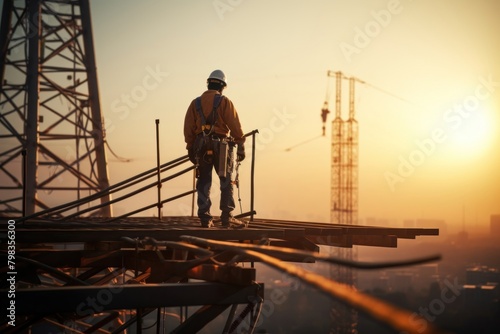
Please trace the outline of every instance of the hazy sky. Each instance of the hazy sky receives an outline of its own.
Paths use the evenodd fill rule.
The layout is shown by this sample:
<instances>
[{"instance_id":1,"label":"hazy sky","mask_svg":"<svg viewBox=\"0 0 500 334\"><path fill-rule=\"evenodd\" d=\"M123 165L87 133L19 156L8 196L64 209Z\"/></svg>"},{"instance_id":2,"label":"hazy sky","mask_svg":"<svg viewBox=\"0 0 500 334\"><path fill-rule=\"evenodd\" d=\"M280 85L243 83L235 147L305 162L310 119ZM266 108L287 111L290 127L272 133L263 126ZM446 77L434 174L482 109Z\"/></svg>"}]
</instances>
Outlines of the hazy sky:
<instances>
[{"instance_id":1,"label":"hazy sky","mask_svg":"<svg viewBox=\"0 0 500 334\"><path fill-rule=\"evenodd\" d=\"M359 123L359 218L384 217L399 220L417 218L445 219L451 224L461 226L463 211L467 224L487 224L490 214L500 213L500 79L499 2L495 0L387 1L200 0L196 1L166 0L92 0L91 5L102 109L106 120L108 142L118 155L132 159L128 164L109 157L110 182L115 183L138 172L155 166L155 119L160 119L162 162L185 154L182 131L185 112L191 100L203 92L208 74L215 69L222 69L229 80L225 93L236 105L245 133L257 128L261 133L257 140L256 208L258 217L328 221L330 197L330 139L332 114L328 120L326 137L321 137L320 109L328 95L331 111L334 106L334 80L327 77L327 70L339 71L367 82L356 86L356 116ZM244 211L248 211L250 159L241 165L241 195ZM164 197L189 189L192 180L187 177L173 185L163 187ZM190 199L165 206L164 215L186 214ZM154 202L157 194L153 191L133 204Z\"/></svg>"}]
</instances>

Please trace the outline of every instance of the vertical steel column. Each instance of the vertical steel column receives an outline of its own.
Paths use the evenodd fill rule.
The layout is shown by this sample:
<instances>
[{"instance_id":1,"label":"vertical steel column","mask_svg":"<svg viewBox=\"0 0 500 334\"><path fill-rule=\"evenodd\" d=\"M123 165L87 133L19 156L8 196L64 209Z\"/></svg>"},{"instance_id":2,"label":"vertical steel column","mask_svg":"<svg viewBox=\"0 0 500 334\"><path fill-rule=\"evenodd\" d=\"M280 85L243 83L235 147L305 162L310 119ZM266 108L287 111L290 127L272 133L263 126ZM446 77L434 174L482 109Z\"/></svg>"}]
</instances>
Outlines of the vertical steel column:
<instances>
[{"instance_id":1,"label":"vertical steel column","mask_svg":"<svg viewBox=\"0 0 500 334\"><path fill-rule=\"evenodd\" d=\"M26 159L26 149L23 149L21 155L22 153L22 180L23 184L22 211L22 217L26 217L26 170L27 166Z\"/></svg>"},{"instance_id":2,"label":"vertical steel column","mask_svg":"<svg viewBox=\"0 0 500 334\"><path fill-rule=\"evenodd\" d=\"M255 178L255 149L256 135L258 132L258 130L254 130L252 133L252 151L251 172L251 179L250 210L251 214L250 217L250 221L253 221L254 211L254 198L255 188L254 184Z\"/></svg>"},{"instance_id":3,"label":"vertical steel column","mask_svg":"<svg viewBox=\"0 0 500 334\"><path fill-rule=\"evenodd\" d=\"M29 25L28 36L28 46L27 87L28 94L27 103L27 111L25 127L26 138L25 143L27 168L26 169L26 193L25 214L28 215L35 213L36 201L37 170L38 164L38 153L39 135L38 131L39 107L39 90L40 46L41 24L41 0L29 0L27 3L27 9Z\"/></svg>"},{"instance_id":4,"label":"vertical steel column","mask_svg":"<svg viewBox=\"0 0 500 334\"><path fill-rule=\"evenodd\" d=\"M11 24L13 5L13 0L5 0L3 6L2 11L2 15L0 24L0 82L4 80L5 64L5 60L7 55L8 45L8 37L9 29Z\"/></svg>"},{"instance_id":5,"label":"vertical steel column","mask_svg":"<svg viewBox=\"0 0 500 334\"><path fill-rule=\"evenodd\" d=\"M335 112L335 117L332 122L331 145L331 215L331 222L339 224L343 223L342 218L343 214L342 212L344 204L342 193L343 181L342 172L343 154L342 145L344 134L344 130L343 121L341 115L341 98L342 90L341 88L343 75L340 71L335 72L336 89Z\"/></svg>"},{"instance_id":6,"label":"vertical steel column","mask_svg":"<svg viewBox=\"0 0 500 334\"><path fill-rule=\"evenodd\" d=\"M160 151L159 130L159 119L155 119L156 131L156 144L157 166L157 202L158 218L161 222L162 217L162 213L161 208L162 208L161 199L161 191L162 183L161 185L160 164Z\"/></svg>"},{"instance_id":7,"label":"vertical steel column","mask_svg":"<svg viewBox=\"0 0 500 334\"><path fill-rule=\"evenodd\" d=\"M357 124L354 114L354 78L347 78L340 71L334 72L329 71L328 76L334 73L336 81L336 99L335 118L332 122L331 179L331 222L339 224L354 224L357 219L357 135ZM332 302L331 313L332 318L331 333L340 334L348 333L352 334L357 333L357 312L353 309L337 302ZM330 275L333 280L348 285L354 285L355 281L352 269L344 266L330 266ZM349 79L349 117L346 122L342 117L342 79ZM352 260L355 253L352 248L334 247L330 250L333 256L347 260Z\"/></svg>"},{"instance_id":8,"label":"vertical steel column","mask_svg":"<svg viewBox=\"0 0 500 334\"><path fill-rule=\"evenodd\" d=\"M347 202L348 218L345 224L358 224L357 220L358 206L358 175L357 171L358 167L358 124L355 115L355 77L349 77L349 117L347 121L347 139L346 143L347 147L347 175L348 179L347 188Z\"/></svg>"},{"instance_id":9,"label":"vertical steel column","mask_svg":"<svg viewBox=\"0 0 500 334\"><path fill-rule=\"evenodd\" d=\"M195 203L196 185L196 169L193 169L193 176L192 183L193 193L191 199L191 216L194 217Z\"/></svg>"},{"instance_id":10,"label":"vertical steel column","mask_svg":"<svg viewBox=\"0 0 500 334\"><path fill-rule=\"evenodd\" d=\"M93 132L97 165L99 188L102 190L109 188L109 180L105 147L105 133L101 113L99 94L97 75L97 70L95 58L95 53L93 41L91 17L89 2L88 0L80 0L80 7L82 20L83 34L83 40L85 51L85 60L89 85L89 101L91 109ZM102 208L102 216L113 217L111 204ZM105 203L111 201L111 195L101 197L101 203Z\"/></svg>"}]
</instances>

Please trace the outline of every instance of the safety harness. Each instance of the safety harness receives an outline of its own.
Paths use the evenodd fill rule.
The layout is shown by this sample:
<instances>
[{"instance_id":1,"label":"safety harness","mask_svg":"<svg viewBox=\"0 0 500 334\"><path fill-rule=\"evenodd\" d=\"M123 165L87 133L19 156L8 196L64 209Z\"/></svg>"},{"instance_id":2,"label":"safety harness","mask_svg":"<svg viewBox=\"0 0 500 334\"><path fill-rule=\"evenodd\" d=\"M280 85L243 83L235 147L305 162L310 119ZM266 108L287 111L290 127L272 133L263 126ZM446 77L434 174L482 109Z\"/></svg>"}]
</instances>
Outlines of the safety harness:
<instances>
[{"instance_id":1,"label":"safety harness","mask_svg":"<svg viewBox=\"0 0 500 334\"><path fill-rule=\"evenodd\" d=\"M223 98L223 95L217 94L214 98L212 112L208 117L211 122L207 124L207 119L204 115L201 104L201 97L196 98L195 102L195 106L201 120L201 127L202 131L205 135L209 135L213 133L216 122L217 122L218 116L217 110Z\"/></svg>"},{"instance_id":2,"label":"safety harness","mask_svg":"<svg viewBox=\"0 0 500 334\"><path fill-rule=\"evenodd\" d=\"M195 107L200 117L202 132L197 135L197 153L196 155L197 163L198 168L198 160L204 148L207 151L202 155L207 155L211 158L213 151L212 135L214 132L215 125L218 119L218 113L217 111L220 104L224 97L223 95L217 94L214 97L212 111L208 117L208 120L204 115L201 104L201 97L197 97L195 100ZM220 141L220 145L225 145L225 149L219 148L219 175L226 177L227 157L227 141ZM242 207L239 183L239 170L240 162L237 162L236 167L236 175L235 180L231 182L238 188L238 199L241 213L242 211ZM199 171L196 167L196 177L199 178Z\"/></svg>"},{"instance_id":3,"label":"safety harness","mask_svg":"<svg viewBox=\"0 0 500 334\"><path fill-rule=\"evenodd\" d=\"M194 145L195 151L195 157L198 166L201 158L208 163L213 163L213 149L218 149L217 145L213 141L214 129L218 119L218 114L217 110L223 98L223 95L217 94L214 98L212 110L208 117L204 115L201 103L201 97L195 98L195 107L201 121L201 132L197 134ZM199 172L197 168L197 177Z\"/></svg>"}]
</instances>

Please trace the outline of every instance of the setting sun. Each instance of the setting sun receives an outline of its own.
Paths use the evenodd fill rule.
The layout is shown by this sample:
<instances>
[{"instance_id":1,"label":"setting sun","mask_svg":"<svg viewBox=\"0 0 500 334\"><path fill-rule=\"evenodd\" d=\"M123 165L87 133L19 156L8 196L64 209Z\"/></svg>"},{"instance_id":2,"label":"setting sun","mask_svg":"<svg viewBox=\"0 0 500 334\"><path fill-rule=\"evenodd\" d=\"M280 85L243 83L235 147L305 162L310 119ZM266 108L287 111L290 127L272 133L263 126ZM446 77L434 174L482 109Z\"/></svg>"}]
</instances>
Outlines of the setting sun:
<instances>
[{"instance_id":1,"label":"setting sun","mask_svg":"<svg viewBox=\"0 0 500 334\"><path fill-rule=\"evenodd\" d=\"M485 110L478 110L475 114L471 114L468 118L464 118L459 126L454 130L450 132L450 143L454 151L459 151L462 155L467 156L482 152L491 144L492 126L492 121L488 117L488 112Z\"/></svg>"}]
</instances>

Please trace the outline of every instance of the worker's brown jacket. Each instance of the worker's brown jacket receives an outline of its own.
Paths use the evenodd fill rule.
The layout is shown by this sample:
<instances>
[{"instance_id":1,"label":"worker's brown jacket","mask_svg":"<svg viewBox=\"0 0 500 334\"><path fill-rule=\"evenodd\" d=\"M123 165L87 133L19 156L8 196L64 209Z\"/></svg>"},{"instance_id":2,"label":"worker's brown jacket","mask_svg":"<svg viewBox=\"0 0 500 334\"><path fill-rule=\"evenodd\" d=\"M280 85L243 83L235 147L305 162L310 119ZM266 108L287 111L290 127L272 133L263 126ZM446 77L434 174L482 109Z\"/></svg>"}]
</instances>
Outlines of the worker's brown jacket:
<instances>
[{"instance_id":1,"label":"worker's brown jacket","mask_svg":"<svg viewBox=\"0 0 500 334\"><path fill-rule=\"evenodd\" d=\"M214 128L215 135L232 136L237 144L243 144L245 140L244 135L237 112L232 102L225 96L221 101L217 110L218 118ZM190 149L194 142L197 134L202 133L201 124L201 120L196 107L195 100L193 100L189 106L185 116L184 129L184 135L187 149ZM216 90L206 90L201 96L201 106L206 119L208 120L213 108L213 101L216 94L221 94Z\"/></svg>"}]
</instances>

